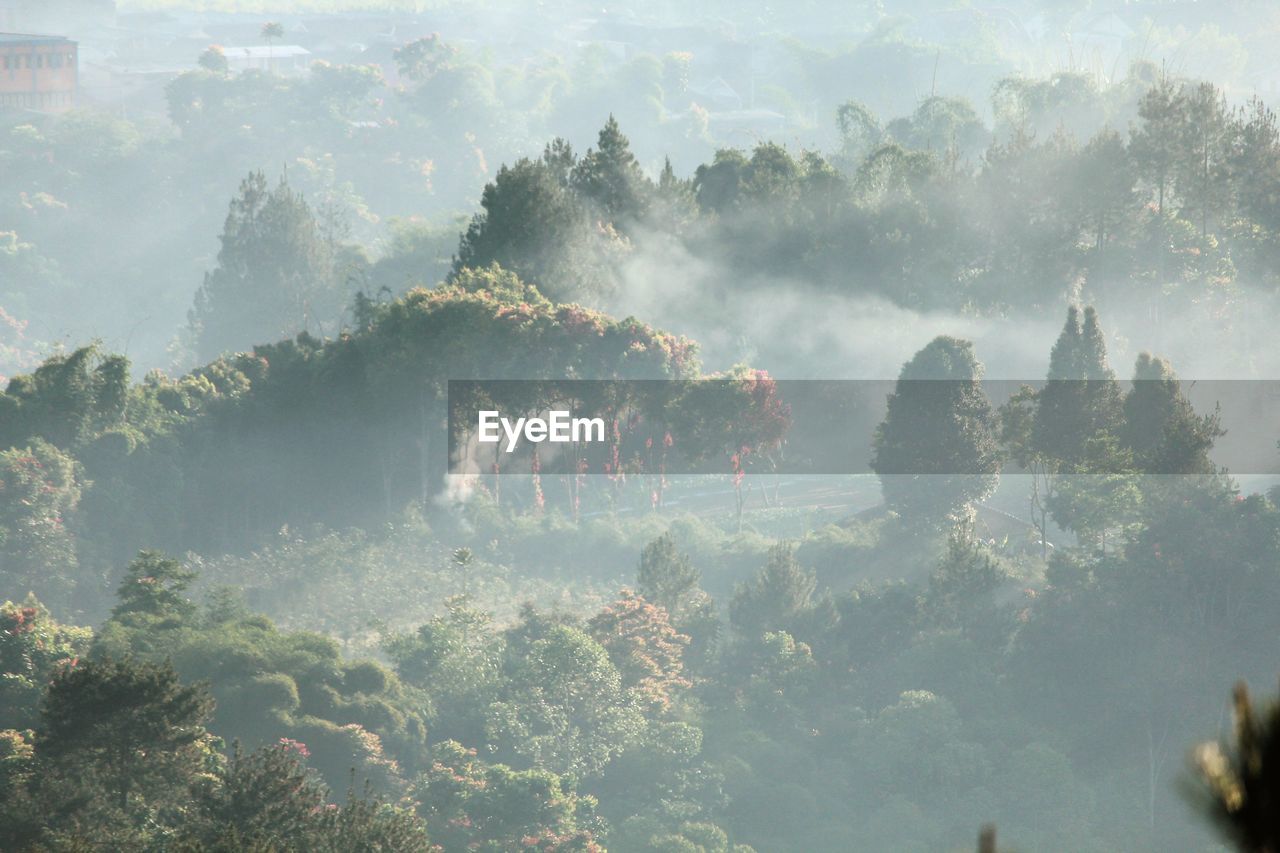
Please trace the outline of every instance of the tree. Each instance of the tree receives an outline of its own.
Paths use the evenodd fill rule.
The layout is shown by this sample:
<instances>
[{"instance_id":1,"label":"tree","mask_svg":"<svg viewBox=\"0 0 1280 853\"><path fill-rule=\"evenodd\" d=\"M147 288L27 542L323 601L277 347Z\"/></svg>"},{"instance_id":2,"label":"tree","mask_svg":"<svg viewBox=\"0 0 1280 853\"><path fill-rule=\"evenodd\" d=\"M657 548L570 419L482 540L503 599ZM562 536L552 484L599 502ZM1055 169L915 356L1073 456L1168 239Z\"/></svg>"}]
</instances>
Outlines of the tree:
<instances>
[{"instance_id":1,"label":"tree","mask_svg":"<svg viewBox=\"0 0 1280 853\"><path fill-rule=\"evenodd\" d=\"M1059 477L1054 491L1047 501L1049 511L1060 526L1076 532L1081 541L1105 555L1108 536L1113 530L1123 532L1135 522L1142 498L1137 471L1133 464L1132 454L1122 447L1114 434L1105 432L1086 439L1082 457Z\"/></svg>"},{"instance_id":2,"label":"tree","mask_svg":"<svg viewBox=\"0 0 1280 853\"><path fill-rule=\"evenodd\" d=\"M399 74L421 83L428 82L439 73L452 66L457 60L458 51L455 47L445 44L438 34L433 34L409 42L396 49L392 54Z\"/></svg>"},{"instance_id":3,"label":"tree","mask_svg":"<svg viewBox=\"0 0 1280 853\"><path fill-rule=\"evenodd\" d=\"M94 344L48 358L30 374L14 376L0 398L0 447L17 446L37 436L65 451L77 451L105 430L122 425L130 389L129 362L122 356L105 354Z\"/></svg>"},{"instance_id":4,"label":"tree","mask_svg":"<svg viewBox=\"0 0 1280 853\"><path fill-rule=\"evenodd\" d=\"M1070 306L1063 330L1051 351L1047 382L1038 395L1031 441L1034 450L1071 468L1082 464L1086 444L1092 438L1115 432L1119 425L1122 403L1119 388L1107 361L1105 340L1095 311L1091 306L1086 309L1082 327L1077 306Z\"/></svg>"},{"instance_id":5,"label":"tree","mask_svg":"<svg viewBox=\"0 0 1280 853\"><path fill-rule=\"evenodd\" d=\"M265 22L260 31L261 37L268 43L269 53L269 63L273 58L273 47L276 40L282 38L284 34L283 25L277 22Z\"/></svg>"},{"instance_id":6,"label":"tree","mask_svg":"<svg viewBox=\"0 0 1280 853\"><path fill-rule=\"evenodd\" d=\"M1166 73L1161 73L1154 84L1140 100L1138 111L1141 123L1131 136L1130 151L1140 176L1155 190L1158 214L1163 217L1167 193L1173 181L1177 163L1181 129L1183 122L1183 103L1179 98L1174 83Z\"/></svg>"},{"instance_id":7,"label":"tree","mask_svg":"<svg viewBox=\"0 0 1280 853\"><path fill-rule=\"evenodd\" d=\"M65 605L75 583L75 571L78 564L75 539L68 525L80 499L84 483L78 462L49 443L37 438L29 447L8 449L0 452L0 577L10 588L28 592L38 589L43 598Z\"/></svg>"},{"instance_id":8,"label":"tree","mask_svg":"<svg viewBox=\"0 0 1280 853\"><path fill-rule=\"evenodd\" d=\"M716 151L712 163L699 165L694 174L693 188L699 208L705 212L714 212L722 216L734 209L737 203L741 184L748 161L742 152L734 149L721 149Z\"/></svg>"},{"instance_id":9,"label":"tree","mask_svg":"<svg viewBox=\"0 0 1280 853\"><path fill-rule=\"evenodd\" d=\"M482 211L473 218L461 240L454 261L452 275L457 276L466 268L481 269L496 262L558 301L565 301L596 289L600 282L589 258L579 256L584 247L586 225L581 206L576 197L561 181L557 152L548 151L540 160L521 159L511 166L503 166L494 180L485 186L481 198Z\"/></svg>"},{"instance_id":10,"label":"tree","mask_svg":"<svg viewBox=\"0 0 1280 853\"><path fill-rule=\"evenodd\" d=\"M58 672L50 684L38 732L36 757L50 763L61 776L87 778L111 793L116 807L127 812L133 792L139 793L143 803L155 807L187 787L206 764L210 737L203 728L212 713L213 702L203 685L183 686L171 665L108 659L85 662Z\"/></svg>"},{"instance_id":11,"label":"tree","mask_svg":"<svg viewBox=\"0 0 1280 853\"><path fill-rule=\"evenodd\" d=\"M1120 391L1114 372L1108 364L1105 337L1096 311L1092 305L1085 308L1084 322L1081 331L1080 365L1084 382L1084 402L1090 419L1093 432L1114 432L1119 425L1122 404Z\"/></svg>"},{"instance_id":12,"label":"tree","mask_svg":"<svg viewBox=\"0 0 1280 853\"><path fill-rule=\"evenodd\" d=\"M581 195L596 205L609 221L626 231L628 225L641 219L647 211L652 185L641 171L627 138L621 131L615 118L611 115L599 133L596 148L589 150L574 169L572 177L573 185Z\"/></svg>"},{"instance_id":13,"label":"tree","mask_svg":"<svg viewBox=\"0 0 1280 853\"><path fill-rule=\"evenodd\" d=\"M883 137L883 130L878 119L870 109L860 102L851 100L843 103L837 108L836 115L842 146L841 154L853 163L858 163L880 144Z\"/></svg>"},{"instance_id":14,"label":"tree","mask_svg":"<svg viewBox=\"0 0 1280 853\"><path fill-rule=\"evenodd\" d=\"M213 774L198 784L180 834L183 844L196 849L349 850L394 850L409 853L427 853L431 848L423 822L407 809L393 807L375 798L349 791L345 804L328 803L330 792L304 761L311 753L305 744L285 738L245 756L237 742L229 759Z\"/></svg>"},{"instance_id":15,"label":"tree","mask_svg":"<svg viewBox=\"0 0 1280 853\"><path fill-rule=\"evenodd\" d=\"M1185 87L1179 95L1183 105L1182 123L1179 128L1179 156L1175 163L1175 180L1178 193L1183 202L1182 216L1191 211L1199 221L1201 236L1206 238L1210 227L1227 209L1230 202L1230 186L1227 169L1231 136L1230 115L1225 95L1210 83L1200 83L1189 90Z\"/></svg>"},{"instance_id":16,"label":"tree","mask_svg":"<svg viewBox=\"0 0 1280 853\"><path fill-rule=\"evenodd\" d=\"M1233 182L1232 193L1239 210L1249 221L1262 226L1274 234L1280 227L1280 132L1274 111L1257 98L1253 99L1235 115L1233 122L1233 139L1228 166Z\"/></svg>"},{"instance_id":17,"label":"tree","mask_svg":"<svg viewBox=\"0 0 1280 853\"><path fill-rule=\"evenodd\" d=\"M1005 638L993 594L1009 578L987 548L967 537L953 535L948 539L947 550L931 576L920 604L930 627L958 627L968 632L985 634L987 638Z\"/></svg>"},{"instance_id":18,"label":"tree","mask_svg":"<svg viewBox=\"0 0 1280 853\"><path fill-rule=\"evenodd\" d=\"M516 770L504 764L489 764L477 757L476 750L466 748L454 740L434 744L428 770L420 776L415 793L419 812L432 829L433 841L448 850L493 850L527 848L592 851L599 850L592 833L598 830L595 798L576 793L573 780L539 768Z\"/></svg>"},{"instance_id":19,"label":"tree","mask_svg":"<svg viewBox=\"0 0 1280 853\"><path fill-rule=\"evenodd\" d=\"M1060 461L1037 445L1035 427L1042 395L1029 385L1023 385L999 410L1001 443L1015 463L1031 476L1031 489L1028 495L1032 521L1041 547L1042 560L1048 558L1048 529L1049 503L1054 493Z\"/></svg>"},{"instance_id":20,"label":"tree","mask_svg":"<svg viewBox=\"0 0 1280 853\"><path fill-rule=\"evenodd\" d=\"M309 753L305 745L286 739L245 755L238 740L234 745L230 756L214 777L197 786L194 792L194 813L183 827L184 840L214 847L233 843L246 846L285 843L301 845L309 835L315 834L316 815L325 805L327 792L303 761Z\"/></svg>"},{"instance_id":21,"label":"tree","mask_svg":"<svg viewBox=\"0 0 1280 853\"><path fill-rule=\"evenodd\" d=\"M1167 361L1144 352L1140 354L1135 365L1133 384L1123 403L1124 421L1119 435L1123 444L1133 455L1136 467L1151 474L1211 474L1216 469L1208 455L1216 439L1223 434L1217 414L1198 416L1183 393L1176 375Z\"/></svg>"},{"instance_id":22,"label":"tree","mask_svg":"<svg viewBox=\"0 0 1280 853\"><path fill-rule=\"evenodd\" d=\"M597 776L612 758L626 750L643 729L644 718L622 685L621 676L604 648L581 629L551 622L535 612L527 611L523 622L508 631L503 664L507 677L501 698L486 709L486 742L495 745L499 757L505 754L557 772Z\"/></svg>"},{"instance_id":23,"label":"tree","mask_svg":"<svg viewBox=\"0 0 1280 853\"><path fill-rule=\"evenodd\" d=\"M646 544L642 552L636 578L636 590L647 600L665 609L674 619L691 600L698 587L700 573L692 564L688 556L678 552L669 532Z\"/></svg>"},{"instance_id":24,"label":"tree","mask_svg":"<svg viewBox=\"0 0 1280 853\"><path fill-rule=\"evenodd\" d=\"M779 542L770 549L766 564L752 579L737 586L729 608L730 623L744 637L753 642L769 632L783 632L807 641L828 626L833 618L834 608L828 597L815 597L816 578L813 572L804 569L795 559L793 545Z\"/></svg>"},{"instance_id":25,"label":"tree","mask_svg":"<svg viewBox=\"0 0 1280 853\"><path fill-rule=\"evenodd\" d=\"M125 577L117 590L117 603L112 612L112 618L116 620L135 614L179 622L195 613L195 605L183 595L196 576L195 572L183 567L179 561L168 558L156 551L141 551L127 568Z\"/></svg>"},{"instance_id":26,"label":"tree","mask_svg":"<svg viewBox=\"0 0 1280 853\"><path fill-rule=\"evenodd\" d=\"M75 664L87 651L92 638L92 630L58 623L53 619L47 608L32 595L20 605L7 601L0 605L0 730L26 730L34 728L38 720L40 704L49 681L60 668Z\"/></svg>"},{"instance_id":27,"label":"tree","mask_svg":"<svg viewBox=\"0 0 1280 853\"><path fill-rule=\"evenodd\" d=\"M682 654L690 639L672 627L666 610L650 603L630 590L623 590L617 600L591 618L587 626L590 634L606 651L619 672L624 687L632 691L646 706L662 711L669 710L675 691L690 686L690 682L681 675L683 667Z\"/></svg>"},{"instance_id":28,"label":"tree","mask_svg":"<svg viewBox=\"0 0 1280 853\"><path fill-rule=\"evenodd\" d=\"M1095 251L1102 251L1109 240L1123 236L1123 227L1134 211L1136 198L1133 174L1128 154L1122 139L1116 131L1106 130L1093 137L1080 153L1077 161L1074 185L1084 214L1092 232Z\"/></svg>"},{"instance_id":29,"label":"tree","mask_svg":"<svg viewBox=\"0 0 1280 853\"><path fill-rule=\"evenodd\" d=\"M973 503L984 498L996 487L1001 461L995 433L996 418L980 382L982 369L969 342L941 335L905 363L888 403L886 417L876 430L871 468L879 475L887 507L904 516L934 524L967 519Z\"/></svg>"},{"instance_id":30,"label":"tree","mask_svg":"<svg viewBox=\"0 0 1280 853\"><path fill-rule=\"evenodd\" d=\"M962 158L977 154L987 146L990 135L970 102L963 98L934 95L924 99L911 116L897 119L889 123L885 129L885 135L910 148L932 152L948 163L955 164Z\"/></svg>"},{"instance_id":31,"label":"tree","mask_svg":"<svg viewBox=\"0 0 1280 853\"><path fill-rule=\"evenodd\" d=\"M226 56L221 46L217 45L211 45L200 54L197 61L199 67L214 74L225 76L229 73L229 64Z\"/></svg>"},{"instance_id":32,"label":"tree","mask_svg":"<svg viewBox=\"0 0 1280 853\"><path fill-rule=\"evenodd\" d=\"M269 188L264 173L255 171L241 183L239 194L232 201L224 226L216 269L207 273L188 318L199 358L210 361L225 351L243 349L252 344L276 341L336 316L341 307L330 281L329 253L310 208L300 194L291 189L283 175L275 188Z\"/></svg>"}]
</instances>

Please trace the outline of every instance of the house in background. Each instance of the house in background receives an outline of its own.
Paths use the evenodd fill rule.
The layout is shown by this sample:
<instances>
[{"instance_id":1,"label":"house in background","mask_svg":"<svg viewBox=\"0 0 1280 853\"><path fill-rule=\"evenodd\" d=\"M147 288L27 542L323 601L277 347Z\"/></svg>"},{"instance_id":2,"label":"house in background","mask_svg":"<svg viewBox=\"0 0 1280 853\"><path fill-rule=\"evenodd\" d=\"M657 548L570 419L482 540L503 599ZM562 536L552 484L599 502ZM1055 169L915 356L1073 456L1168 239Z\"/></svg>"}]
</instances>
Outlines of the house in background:
<instances>
[{"instance_id":1,"label":"house in background","mask_svg":"<svg viewBox=\"0 0 1280 853\"><path fill-rule=\"evenodd\" d=\"M6 33L0 33L0 109L24 109L45 112L61 112L72 109L76 104L78 89L78 46L76 42L62 36Z\"/></svg>"},{"instance_id":2,"label":"house in background","mask_svg":"<svg viewBox=\"0 0 1280 853\"><path fill-rule=\"evenodd\" d=\"M237 72L252 69L268 71L285 76L299 74L307 71L310 65L311 51L297 45L276 45L272 46L229 46L221 48L227 60L230 71Z\"/></svg>"}]
</instances>

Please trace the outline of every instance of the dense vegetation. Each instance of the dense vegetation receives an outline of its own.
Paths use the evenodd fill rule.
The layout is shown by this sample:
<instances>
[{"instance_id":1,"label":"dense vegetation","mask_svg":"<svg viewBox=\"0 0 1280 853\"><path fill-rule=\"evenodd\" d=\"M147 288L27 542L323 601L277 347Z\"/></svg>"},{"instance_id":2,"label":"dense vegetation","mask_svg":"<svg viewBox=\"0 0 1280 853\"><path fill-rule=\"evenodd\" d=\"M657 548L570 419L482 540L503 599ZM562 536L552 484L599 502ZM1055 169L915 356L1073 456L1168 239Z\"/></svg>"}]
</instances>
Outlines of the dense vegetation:
<instances>
[{"instance_id":1,"label":"dense vegetation","mask_svg":"<svg viewBox=\"0 0 1280 853\"><path fill-rule=\"evenodd\" d=\"M167 85L167 123L83 110L0 127L0 238L0 746L0 849L11 850L765 851L967 849L984 822L1018 850L1213 850L1208 817L1242 850L1274 850L1280 712L1236 688L1234 740L1216 745L1231 683L1273 683L1280 661L1280 490L1238 480L1214 462L1220 414L1193 408L1174 362L1258 377L1276 362L1266 310L1280 289L1280 127L1268 106L1143 61L1107 85L1089 73L997 78L987 106L936 91L897 118L841 95L821 152L762 140L745 149L722 146L688 92L689 57L677 51L611 63L599 50L513 68L432 35L399 46L394 91L369 66L316 64L305 77L231 71L216 49ZM634 408L664 427L627 440L694 448L724 473L681 477L622 458L622 429L581 468L447 474L449 379L668 379ZM868 446L873 477L828 477L815 486L767 476L794 423L776 377L869 376L889 363L897 379L875 432L829 440ZM979 322L1019 331L1035 358L997 368L1045 381L994 402L983 388L985 347L962 331ZM852 50L791 47L813 88L919 47L877 36ZM156 315L141 357L129 360L123 323ZM890 306L896 325L873 334L851 324L865 306ZM496 402L523 410L537 403L533 380ZM135 254L117 251L120 235L146 233Z\"/></svg>"}]
</instances>

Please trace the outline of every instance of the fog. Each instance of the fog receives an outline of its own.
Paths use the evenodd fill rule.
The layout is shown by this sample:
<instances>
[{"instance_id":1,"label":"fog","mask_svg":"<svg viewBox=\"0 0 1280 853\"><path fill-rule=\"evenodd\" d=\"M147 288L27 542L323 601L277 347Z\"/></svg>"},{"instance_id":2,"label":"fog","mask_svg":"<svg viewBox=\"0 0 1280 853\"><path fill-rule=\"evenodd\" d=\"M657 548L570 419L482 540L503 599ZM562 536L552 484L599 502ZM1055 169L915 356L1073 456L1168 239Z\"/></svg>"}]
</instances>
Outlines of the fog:
<instances>
[{"instance_id":1,"label":"fog","mask_svg":"<svg viewBox=\"0 0 1280 853\"><path fill-rule=\"evenodd\" d=\"M1280 465L1275 322L1280 294L1279 16L1270 4L1098 0L602 3L507 0L0 0L0 850L221 850L896 851L1275 850L1274 679L1280 664ZM600 439L479 444L476 412L541 417L559 406L607 425Z\"/></svg>"}]
</instances>

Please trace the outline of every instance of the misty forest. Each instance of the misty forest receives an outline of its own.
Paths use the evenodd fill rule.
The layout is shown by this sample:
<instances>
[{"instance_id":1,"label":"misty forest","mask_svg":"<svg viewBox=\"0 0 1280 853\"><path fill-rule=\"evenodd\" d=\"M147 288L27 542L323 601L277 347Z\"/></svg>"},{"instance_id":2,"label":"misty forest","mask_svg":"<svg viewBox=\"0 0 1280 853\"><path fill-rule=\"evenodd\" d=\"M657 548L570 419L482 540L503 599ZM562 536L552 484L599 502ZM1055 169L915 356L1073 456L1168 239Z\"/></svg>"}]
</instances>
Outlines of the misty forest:
<instances>
[{"instance_id":1,"label":"misty forest","mask_svg":"<svg viewBox=\"0 0 1280 853\"><path fill-rule=\"evenodd\" d=\"M0 0L0 851L891 851L1280 851L1280 422L1261 405L1280 373L1280 120L1279 11L1265 0L907 0L586 4L565 0ZM484 456L456 471L450 449L450 380L502 380L485 404L522 414L541 410L540 383L562 380L667 380L617 386L605 445L574 459ZM792 409L787 380L885 381L874 423ZM778 467L804 446L858 449L863 472ZM1256 390L1255 415L1212 396L1240 379ZM701 458L701 474L665 470L667 450ZM1228 466L1221 448L1247 434L1255 456Z\"/></svg>"}]
</instances>

